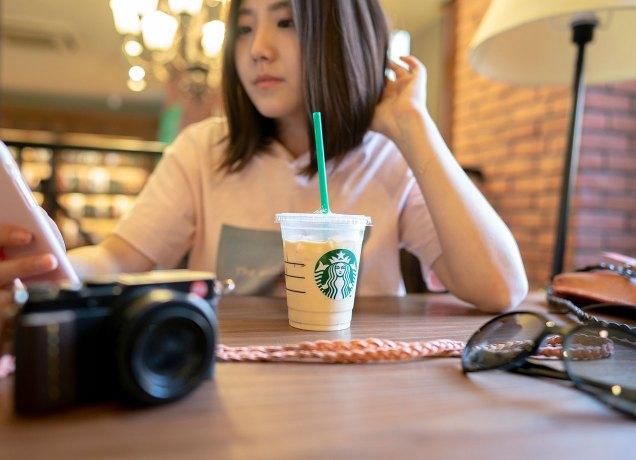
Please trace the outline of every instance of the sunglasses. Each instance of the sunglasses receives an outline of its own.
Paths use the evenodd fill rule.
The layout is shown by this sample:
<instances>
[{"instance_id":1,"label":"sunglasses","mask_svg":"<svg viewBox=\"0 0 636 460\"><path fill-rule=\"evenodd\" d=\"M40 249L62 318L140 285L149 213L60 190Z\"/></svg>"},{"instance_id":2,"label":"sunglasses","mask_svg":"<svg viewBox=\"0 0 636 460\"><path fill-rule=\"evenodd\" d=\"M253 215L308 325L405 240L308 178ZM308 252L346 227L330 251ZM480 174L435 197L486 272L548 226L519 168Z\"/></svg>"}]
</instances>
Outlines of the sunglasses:
<instances>
[{"instance_id":1,"label":"sunglasses","mask_svg":"<svg viewBox=\"0 0 636 460\"><path fill-rule=\"evenodd\" d=\"M613 408L636 418L636 334L627 328L593 322L571 326L559 326L553 321L538 313L527 311L518 311L497 316L478 329L467 342L462 357L462 368L464 373L497 369L511 371L528 375L556 378L572 381L577 388L593 396ZM557 358L562 358L563 370L554 365Z\"/></svg>"}]
</instances>

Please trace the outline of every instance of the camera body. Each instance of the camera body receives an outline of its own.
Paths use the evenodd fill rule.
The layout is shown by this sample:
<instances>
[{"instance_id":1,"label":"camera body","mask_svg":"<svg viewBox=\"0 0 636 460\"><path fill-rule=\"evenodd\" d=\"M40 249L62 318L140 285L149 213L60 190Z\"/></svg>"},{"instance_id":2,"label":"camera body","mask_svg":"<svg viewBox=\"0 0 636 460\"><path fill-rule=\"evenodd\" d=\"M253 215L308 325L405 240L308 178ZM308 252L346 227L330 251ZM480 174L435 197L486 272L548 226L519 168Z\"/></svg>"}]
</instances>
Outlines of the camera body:
<instances>
[{"instance_id":1,"label":"camera body","mask_svg":"<svg viewBox=\"0 0 636 460\"><path fill-rule=\"evenodd\" d=\"M152 405L172 401L187 395L205 379L213 376L214 360L218 334L216 306L222 290L221 284L212 273L183 270L171 270L101 278L86 282L79 288L61 288L51 284L29 286L29 299L15 319L15 399L16 411L22 413L42 412L105 399L116 399L133 405Z\"/></svg>"}]
</instances>

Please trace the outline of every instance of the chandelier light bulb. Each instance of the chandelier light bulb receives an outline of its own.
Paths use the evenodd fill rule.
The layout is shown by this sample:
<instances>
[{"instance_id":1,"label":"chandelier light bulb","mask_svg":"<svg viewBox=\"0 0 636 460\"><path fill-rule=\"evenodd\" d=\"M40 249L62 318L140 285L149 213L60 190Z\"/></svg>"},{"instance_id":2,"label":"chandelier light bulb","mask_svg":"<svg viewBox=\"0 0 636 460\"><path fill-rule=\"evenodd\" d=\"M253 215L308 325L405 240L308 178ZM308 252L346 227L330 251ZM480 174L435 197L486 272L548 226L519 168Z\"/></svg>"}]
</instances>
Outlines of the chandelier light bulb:
<instances>
[{"instance_id":1,"label":"chandelier light bulb","mask_svg":"<svg viewBox=\"0 0 636 460\"><path fill-rule=\"evenodd\" d=\"M178 21L172 16L161 11L153 11L143 16L141 23L141 29L144 42L147 47L152 50L167 50L171 47L175 37L178 26Z\"/></svg>"},{"instance_id":2,"label":"chandelier light bulb","mask_svg":"<svg viewBox=\"0 0 636 460\"><path fill-rule=\"evenodd\" d=\"M132 2L128 0L110 0L109 5L113 13L123 13L125 12L129 14L133 14L137 13L136 5Z\"/></svg>"},{"instance_id":3,"label":"chandelier light bulb","mask_svg":"<svg viewBox=\"0 0 636 460\"><path fill-rule=\"evenodd\" d=\"M201 71L201 75L188 73L188 86L183 90L198 94L206 85L217 86L220 73L220 54L223 47L226 25L221 19L223 11L218 12L212 11L220 5L226 5L231 0L109 0L116 29L122 36L122 52L132 65L128 72L127 86L130 91L139 92L146 89L148 72L152 74L154 78L162 82L168 80L173 68L195 68Z\"/></svg>"},{"instance_id":4,"label":"chandelier light bulb","mask_svg":"<svg viewBox=\"0 0 636 460\"><path fill-rule=\"evenodd\" d=\"M214 20L204 24L202 30L202 36L201 43L206 55L210 57L217 55L222 49L225 31L225 25L223 21L219 20Z\"/></svg>"},{"instance_id":5,"label":"chandelier light bulb","mask_svg":"<svg viewBox=\"0 0 636 460\"><path fill-rule=\"evenodd\" d=\"M126 0L110 0L110 7L112 11L114 21L117 32L121 34L136 34L140 32L140 24L139 17L136 12L135 8L133 8L131 3Z\"/></svg>"},{"instance_id":6,"label":"chandelier light bulb","mask_svg":"<svg viewBox=\"0 0 636 460\"><path fill-rule=\"evenodd\" d=\"M138 66L132 66L129 70L128 74L131 80L136 82L141 81L144 79L145 75L145 71L142 67Z\"/></svg>"},{"instance_id":7,"label":"chandelier light bulb","mask_svg":"<svg viewBox=\"0 0 636 460\"><path fill-rule=\"evenodd\" d=\"M127 0L128 3L132 5L130 6L135 9L136 13L140 16L143 16L156 10L157 10L158 0Z\"/></svg>"},{"instance_id":8,"label":"chandelier light bulb","mask_svg":"<svg viewBox=\"0 0 636 460\"><path fill-rule=\"evenodd\" d=\"M136 40L134 40L130 39L132 40L127 40L124 45L124 50L127 55L134 57L141 55L143 51L143 46Z\"/></svg>"},{"instance_id":9,"label":"chandelier light bulb","mask_svg":"<svg viewBox=\"0 0 636 460\"><path fill-rule=\"evenodd\" d=\"M146 87L146 82L145 80L135 81L131 79L130 78L127 82L127 86L131 91L138 92L143 91Z\"/></svg>"},{"instance_id":10,"label":"chandelier light bulb","mask_svg":"<svg viewBox=\"0 0 636 460\"><path fill-rule=\"evenodd\" d=\"M200 11L202 6L203 0L169 0L169 4L170 10L177 14L185 13L191 15L196 15Z\"/></svg>"}]
</instances>

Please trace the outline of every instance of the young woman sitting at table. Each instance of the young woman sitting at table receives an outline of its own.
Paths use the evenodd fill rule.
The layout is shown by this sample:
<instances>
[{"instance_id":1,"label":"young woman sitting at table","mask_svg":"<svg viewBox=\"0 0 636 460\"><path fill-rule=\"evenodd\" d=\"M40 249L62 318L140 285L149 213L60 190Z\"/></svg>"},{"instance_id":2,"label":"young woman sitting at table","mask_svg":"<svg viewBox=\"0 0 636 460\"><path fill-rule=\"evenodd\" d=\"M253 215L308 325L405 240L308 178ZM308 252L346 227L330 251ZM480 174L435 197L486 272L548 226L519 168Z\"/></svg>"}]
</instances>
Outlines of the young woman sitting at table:
<instances>
[{"instance_id":1,"label":"young woman sitting at table","mask_svg":"<svg viewBox=\"0 0 636 460\"><path fill-rule=\"evenodd\" d=\"M518 248L508 228L457 164L426 109L426 69L414 56L401 57L403 66L387 61L388 28L378 0L234 0L231 5L225 47L223 81L226 119L207 119L185 129L168 149L129 214L121 220L114 232L99 244L69 251L70 260L81 277L110 273L146 271L157 267L175 267L188 253L187 268L217 272L218 276L235 278L239 294L283 295L281 237L273 214L280 212L311 212L320 207L310 112L322 111L331 207L337 213L370 215L373 224L363 247L357 292L359 296L404 295L398 249L405 248L417 256L426 275L433 271L450 292L486 311L500 311L518 304L527 294L527 281ZM39 255L0 262L0 280L6 304L11 280L52 270L58 262L50 255ZM31 236L17 228L0 228L0 246L29 244ZM395 72L395 80L384 78L387 67Z\"/></svg>"}]
</instances>

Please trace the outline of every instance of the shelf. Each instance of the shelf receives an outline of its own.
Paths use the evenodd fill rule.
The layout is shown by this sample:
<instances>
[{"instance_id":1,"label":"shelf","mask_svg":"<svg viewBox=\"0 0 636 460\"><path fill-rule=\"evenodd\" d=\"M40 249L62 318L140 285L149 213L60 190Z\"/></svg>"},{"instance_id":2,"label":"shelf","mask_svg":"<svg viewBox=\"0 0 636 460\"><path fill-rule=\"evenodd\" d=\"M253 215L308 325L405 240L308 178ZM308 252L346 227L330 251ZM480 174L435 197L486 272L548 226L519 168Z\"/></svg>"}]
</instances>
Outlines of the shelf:
<instances>
[{"instance_id":1,"label":"shelf","mask_svg":"<svg viewBox=\"0 0 636 460\"><path fill-rule=\"evenodd\" d=\"M117 217L81 217L79 220L82 222L86 222L91 224L94 225L103 225L101 224L109 225L113 223L114 222L116 222L120 219Z\"/></svg>"},{"instance_id":2,"label":"shelf","mask_svg":"<svg viewBox=\"0 0 636 460\"><path fill-rule=\"evenodd\" d=\"M138 192L127 192L105 191L92 191L70 190L58 190L57 195L79 194L92 196L101 195L112 196L121 195L125 196L134 197L138 196L141 190Z\"/></svg>"},{"instance_id":3,"label":"shelf","mask_svg":"<svg viewBox=\"0 0 636 460\"><path fill-rule=\"evenodd\" d=\"M76 133L65 133L61 134L43 131L9 129L0 129L0 137L5 143L22 147L26 146L48 148L56 150L63 150L67 149L78 150L112 151L126 153L133 153L157 155L161 155L167 144L155 141L147 141L136 139L113 138L108 136Z\"/></svg>"},{"instance_id":4,"label":"shelf","mask_svg":"<svg viewBox=\"0 0 636 460\"><path fill-rule=\"evenodd\" d=\"M78 134L62 134L39 131L0 129L0 137L9 148L21 167L23 176L27 179L36 199L55 220L63 234L68 247L84 244L88 241L83 234L92 236L92 242L97 242L112 232L120 218L134 205L135 198L143 188L166 147L164 143L100 135ZM41 179L49 179L44 184Z\"/></svg>"}]
</instances>

